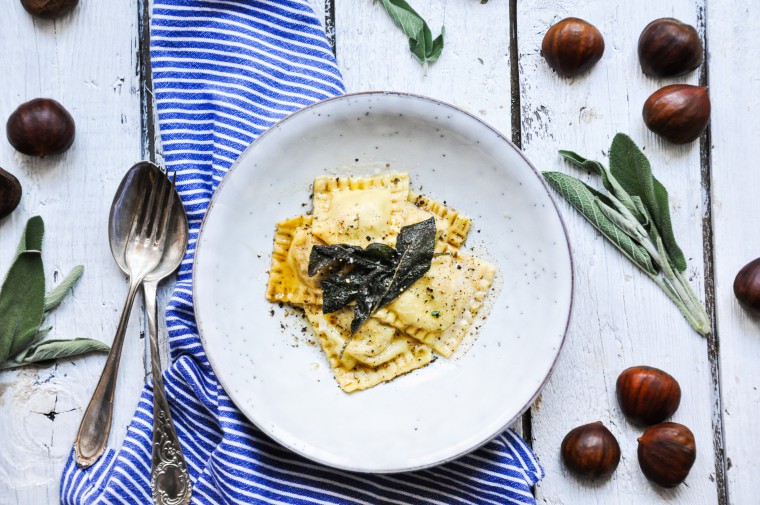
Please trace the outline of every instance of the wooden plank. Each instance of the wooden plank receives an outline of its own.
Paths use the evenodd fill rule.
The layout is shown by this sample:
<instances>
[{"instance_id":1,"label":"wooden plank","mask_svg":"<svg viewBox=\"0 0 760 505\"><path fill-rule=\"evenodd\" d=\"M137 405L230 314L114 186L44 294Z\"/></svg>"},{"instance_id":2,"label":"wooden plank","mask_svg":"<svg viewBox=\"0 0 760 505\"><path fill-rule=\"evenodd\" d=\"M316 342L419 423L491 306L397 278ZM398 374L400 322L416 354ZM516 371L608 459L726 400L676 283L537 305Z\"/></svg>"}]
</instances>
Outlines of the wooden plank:
<instances>
[{"instance_id":1,"label":"wooden plank","mask_svg":"<svg viewBox=\"0 0 760 505\"><path fill-rule=\"evenodd\" d=\"M111 200L124 171L140 157L139 81L137 71L137 2L133 0L102 6L83 1L71 15L55 22L32 19L16 1L6 4L4 29L0 33L0 42L7 71L0 100L0 117L4 119L22 102L41 96L58 99L75 117L78 135L72 149L62 156L38 160L17 154L5 140L0 141L0 166L16 174L25 189L21 206L9 217L0 222L0 270L5 273L26 219L36 214L42 215L47 225L44 255L48 288L57 283L68 270L82 262L86 273L73 293L47 321L55 327L51 335L60 338L87 336L111 342L127 289L125 278L111 257L107 236L107 219ZM0 373L0 431L3 435L3 447L0 451L0 499L3 503L44 504L56 503L62 467L70 451L82 415L106 359L101 355ZM119 446L135 407L144 377L142 361L143 342L140 338L142 320L136 307L124 348L110 446Z\"/></svg>"},{"instance_id":2,"label":"wooden plank","mask_svg":"<svg viewBox=\"0 0 760 505\"><path fill-rule=\"evenodd\" d=\"M756 161L760 156L756 133L760 129L758 83L760 79L760 69L751 63L760 59L760 50L755 43L760 27L756 1L741 0L733 3L730 9L721 8L713 2L707 2L709 54L709 81L712 104L712 162L711 166L715 268L716 276L715 288L717 332L720 343L720 364L727 484L730 503L757 503L757 476L760 471L760 460L757 454L760 447L760 432L756 426L760 414L760 318L741 308L734 297L732 287L735 275L746 263L760 256L760 237L757 226L758 196L760 192L760 178Z\"/></svg>"},{"instance_id":3,"label":"wooden plank","mask_svg":"<svg viewBox=\"0 0 760 505\"><path fill-rule=\"evenodd\" d=\"M508 135L510 131L510 87L508 3L494 1L482 4L457 0L415 2L414 7L428 23L435 38L445 24L445 48L439 60L430 66L426 75L408 50L408 40L401 30L396 28L380 3L357 5L354 1L335 1L335 30L337 42L337 59L348 91L386 90L409 92L431 96L457 105L477 115Z\"/></svg>"},{"instance_id":4,"label":"wooden plank","mask_svg":"<svg viewBox=\"0 0 760 505\"><path fill-rule=\"evenodd\" d=\"M357 8L354 2L346 0L326 0L327 12L335 14L326 18L329 33L332 25L335 35L337 60L348 92L383 90L406 92L434 97L462 108L476 115L509 136L511 125L509 34L509 4L505 2L492 2L481 4L454 0L418 2L413 6L430 25L434 38L438 35L441 26L445 26L445 47L439 60L428 67L427 75L408 50L408 38L396 27L380 3ZM520 420L513 426L521 435L525 427Z\"/></svg>"},{"instance_id":5,"label":"wooden plank","mask_svg":"<svg viewBox=\"0 0 760 505\"><path fill-rule=\"evenodd\" d=\"M536 487L539 503L657 503L665 499L670 503L717 504L712 416L713 394L706 340L693 332L675 307L657 287L603 239L565 202L560 204L573 245L576 281L573 319L562 356L553 377L532 410L534 448L547 471L547 478ZM703 3L698 0L621 2L555 0L551 2L535 1L518 2L518 35L523 149L541 170L558 170L578 176L598 186L600 181L561 162L556 150L565 148L602 161L616 132L626 132L646 150L655 173L670 191L671 212L678 239L689 261L688 274L699 294L703 292L702 207L699 142L685 147L670 146L649 132L641 120L641 107L650 93L670 82L697 83L697 72L676 80L655 80L641 74L635 49L641 29L654 18L672 16L694 25ZM620 372L631 365L652 365L668 371L680 381L684 397L673 420L690 426L696 437L699 456L685 485L667 491L647 482L637 465L637 438L643 430L626 421L615 400L615 381ZM606 50L603 59L586 75L567 80L554 74L540 55L541 39L552 24L567 16L581 17L596 25L605 36ZM600 420L616 435L622 450L622 460L613 478L601 483L587 483L571 476L560 461L559 449L562 438L572 427Z\"/></svg>"}]
</instances>

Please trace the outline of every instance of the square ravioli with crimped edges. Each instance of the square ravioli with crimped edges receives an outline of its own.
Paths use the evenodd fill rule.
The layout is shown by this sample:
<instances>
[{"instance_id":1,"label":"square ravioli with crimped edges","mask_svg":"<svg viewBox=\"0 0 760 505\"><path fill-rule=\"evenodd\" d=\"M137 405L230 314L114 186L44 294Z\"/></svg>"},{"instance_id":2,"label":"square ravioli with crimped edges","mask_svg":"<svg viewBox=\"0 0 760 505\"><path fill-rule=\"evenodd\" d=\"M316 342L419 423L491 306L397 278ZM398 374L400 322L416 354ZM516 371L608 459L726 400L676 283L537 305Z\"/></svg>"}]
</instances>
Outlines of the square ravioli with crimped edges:
<instances>
[{"instance_id":1,"label":"square ravioli with crimped edges","mask_svg":"<svg viewBox=\"0 0 760 505\"><path fill-rule=\"evenodd\" d=\"M370 320L363 325L344 349L345 342L349 335L353 310L346 308L331 314L323 314L320 307L305 307L306 314L315 331L335 377L340 387L346 392L367 389L429 364L434 357L430 347L381 322Z\"/></svg>"},{"instance_id":2,"label":"square ravioli with crimped edges","mask_svg":"<svg viewBox=\"0 0 760 505\"><path fill-rule=\"evenodd\" d=\"M300 216L277 223L274 239L274 245L266 295L268 301L275 302L285 302L297 305L322 305L322 291L319 284L320 278L308 276L308 266L311 249L315 244L324 244L321 240L314 237L311 231L312 216Z\"/></svg>"},{"instance_id":3,"label":"square ravioli with crimped edges","mask_svg":"<svg viewBox=\"0 0 760 505\"><path fill-rule=\"evenodd\" d=\"M409 192L409 179L406 173L394 173L362 178L322 176L315 179L313 190L314 219L312 229L314 235L328 244L346 244L360 246L365 246L373 242L381 242L392 246L400 229L403 215L403 205L407 200Z\"/></svg>"},{"instance_id":4,"label":"square ravioli with crimped edges","mask_svg":"<svg viewBox=\"0 0 760 505\"><path fill-rule=\"evenodd\" d=\"M412 225L423 221L432 215L436 222L436 235L437 239L435 251L437 253L454 251L459 249L463 244L469 232L471 225L471 219L442 203L422 195L418 195L410 191L407 202L405 202L402 226Z\"/></svg>"},{"instance_id":5,"label":"square ravioli with crimped edges","mask_svg":"<svg viewBox=\"0 0 760 505\"><path fill-rule=\"evenodd\" d=\"M318 337L328 362L339 385L346 392L363 390L425 366L433 360L433 351L446 357L451 356L471 329L494 279L494 266L460 251L471 227L471 219L443 203L410 191L409 176L403 172L365 177L318 177L314 182L313 215L300 216L277 223L266 297L273 302L286 302L303 308ZM396 238L402 227L416 224L431 218L435 218L436 232L435 254L428 272L394 300L367 320L352 337L350 330L353 314L352 304L328 315L322 313L322 293L320 282L329 272L312 277L308 275L309 258L314 245L346 244L364 247L376 241L395 247Z\"/></svg>"},{"instance_id":6,"label":"square ravioli with crimped edges","mask_svg":"<svg viewBox=\"0 0 760 505\"><path fill-rule=\"evenodd\" d=\"M420 279L384 308L378 311L373 317L404 332L429 345L438 353L446 357L451 356L470 329L478 313L493 282L495 271L493 266L472 256L458 252L453 254L444 254L434 257L430 270Z\"/></svg>"}]
</instances>

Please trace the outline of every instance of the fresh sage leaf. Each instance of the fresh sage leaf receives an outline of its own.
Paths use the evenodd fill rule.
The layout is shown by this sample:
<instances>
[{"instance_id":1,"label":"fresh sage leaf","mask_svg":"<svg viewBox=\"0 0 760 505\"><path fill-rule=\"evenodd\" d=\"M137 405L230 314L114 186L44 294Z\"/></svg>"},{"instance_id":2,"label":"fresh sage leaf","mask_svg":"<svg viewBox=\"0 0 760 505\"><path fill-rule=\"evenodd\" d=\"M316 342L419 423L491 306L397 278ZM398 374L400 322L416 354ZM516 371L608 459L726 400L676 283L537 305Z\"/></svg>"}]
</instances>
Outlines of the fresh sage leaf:
<instances>
[{"instance_id":1,"label":"fresh sage leaf","mask_svg":"<svg viewBox=\"0 0 760 505\"><path fill-rule=\"evenodd\" d=\"M424 67L440 58L444 45L444 28L442 28L441 33L434 41L428 25L416 11L404 0L379 0L393 21L406 35L409 39L409 47L411 52Z\"/></svg>"},{"instance_id":2,"label":"fresh sage leaf","mask_svg":"<svg viewBox=\"0 0 760 505\"><path fill-rule=\"evenodd\" d=\"M85 338L76 338L68 340L49 340L33 345L17 356L10 362L10 366L0 366L0 368L8 368L33 363L71 357L92 352L108 352L110 348L107 344L93 339Z\"/></svg>"},{"instance_id":3,"label":"fresh sage leaf","mask_svg":"<svg viewBox=\"0 0 760 505\"><path fill-rule=\"evenodd\" d=\"M40 328L37 332L31 344L32 345L36 344L40 342L45 339L45 337L53 330L52 326L49 326L44 328Z\"/></svg>"},{"instance_id":4,"label":"fresh sage leaf","mask_svg":"<svg viewBox=\"0 0 760 505\"><path fill-rule=\"evenodd\" d=\"M543 173L549 184L556 190L627 257L638 266L658 285L680 310L693 329L704 336L711 332L711 322L704 306L682 273L687 268L683 254L676 244L670 219L667 190L653 176L647 159L630 138L622 134L617 134L610 150L610 171L600 163L588 160L570 151L560 151L561 156L576 165L600 175L609 195L605 195L574 178L557 172ZM642 254L647 256L642 262Z\"/></svg>"},{"instance_id":5,"label":"fresh sage leaf","mask_svg":"<svg viewBox=\"0 0 760 505\"><path fill-rule=\"evenodd\" d=\"M5 361L9 356L14 356L32 342L43 320L44 302L44 275L41 254L40 250L24 250L16 257L10 269L0 290L0 363Z\"/></svg>"},{"instance_id":6,"label":"fresh sage leaf","mask_svg":"<svg viewBox=\"0 0 760 505\"><path fill-rule=\"evenodd\" d=\"M647 235L640 232L639 229L638 222L634 223L627 219L618 211L603 202L597 198L595 200L602 213L618 228L638 243L646 239Z\"/></svg>"},{"instance_id":7,"label":"fresh sage leaf","mask_svg":"<svg viewBox=\"0 0 760 505\"><path fill-rule=\"evenodd\" d=\"M614 138L609 153L610 171L624 189L632 196L639 196L653 218L654 225L658 228L668 254L672 259L677 269L682 272L686 269L687 264L684 255L677 243L672 227L667 189L652 175L650 163L646 157L630 137L619 132Z\"/></svg>"},{"instance_id":8,"label":"fresh sage leaf","mask_svg":"<svg viewBox=\"0 0 760 505\"><path fill-rule=\"evenodd\" d=\"M645 248L634 242L629 235L618 229L615 225L601 210L595 200L595 193L598 193L581 181L575 178L559 172L544 172L543 175L551 187L561 195L616 247L635 264L649 274L655 275L657 271L652 262L651 257Z\"/></svg>"},{"instance_id":9,"label":"fresh sage leaf","mask_svg":"<svg viewBox=\"0 0 760 505\"><path fill-rule=\"evenodd\" d=\"M73 287L74 285L81 277L84 271L84 267L80 265L74 268L51 292L46 295L44 306L44 312L49 312L54 308L58 306Z\"/></svg>"},{"instance_id":10,"label":"fresh sage leaf","mask_svg":"<svg viewBox=\"0 0 760 505\"><path fill-rule=\"evenodd\" d=\"M604 187L628 209L637 219L642 220L639 212L631 197L624 189L611 173L598 161L589 160L571 151L560 150L559 153L562 157L579 167L593 172L601 176ZM617 206L609 200L608 204L612 207Z\"/></svg>"},{"instance_id":11,"label":"fresh sage leaf","mask_svg":"<svg viewBox=\"0 0 760 505\"><path fill-rule=\"evenodd\" d=\"M40 216L34 216L28 220L23 231L17 248L16 255L18 256L21 252L29 250L36 251L41 251L42 247L42 242L44 234L44 222Z\"/></svg>"},{"instance_id":12,"label":"fresh sage leaf","mask_svg":"<svg viewBox=\"0 0 760 505\"><path fill-rule=\"evenodd\" d=\"M54 290L45 297L45 286L44 271L41 252L44 233L44 224L41 217L35 216L28 221L22 233L14 260L0 289L0 369L12 368L34 362L76 355L88 352L108 350L108 346L97 341L82 338L71 340L45 340L46 335L51 331L52 327L40 328L46 313L58 305L83 273L83 266L75 267Z\"/></svg>"},{"instance_id":13,"label":"fresh sage leaf","mask_svg":"<svg viewBox=\"0 0 760 505\"><path fill-rule=\"evenodd\" d=\"M325 278L319 282L323 292L323 313L334 312L354 302L354 316L351 327L352 335L375 312L392 301L430 269L435 247L436 230L434 217L416 224L402 227L396 241L396 248L375 242L363 248L341 244L325 246L314 245L310 254L309 275L325 274Z\"/></svg>"}]
</instances>

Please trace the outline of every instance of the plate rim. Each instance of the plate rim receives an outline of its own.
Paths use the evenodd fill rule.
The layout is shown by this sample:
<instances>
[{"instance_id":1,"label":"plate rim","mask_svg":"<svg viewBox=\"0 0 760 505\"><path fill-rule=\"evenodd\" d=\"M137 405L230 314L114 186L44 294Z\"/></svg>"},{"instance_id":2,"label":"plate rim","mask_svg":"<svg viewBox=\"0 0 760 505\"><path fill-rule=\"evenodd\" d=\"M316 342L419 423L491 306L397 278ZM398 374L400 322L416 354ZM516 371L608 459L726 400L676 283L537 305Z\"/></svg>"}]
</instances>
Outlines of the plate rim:
<instances>
[{"instance_id":1,"label":"plate rim","mask_svg":"<svg viewBox=\"0 0 760 505\"><path fill-rule=\"evenodd\" d=\"M387 474L410 472L433 467L456 460L488 444L507 429L529 409L544 389L555 370L565 345L574 306L575 282L574 261L568 229L564 219L544 177L518 146L492 125L466 110L443 100L409 92L380 90L370 90L342 94L312 103L290 113L271 125L246 147L228 169L211 197L200 224L192 266L192 288L193 310L199 337L207 360L224 391L241 414L252 424L277 443L298 455L312 461L335 469L368 474L372 473ZM248 416L230 391L221 375L217 373L217 369L207 347L200 315L200 307L195 276L208 216L214 208L218 196L231 175L257 143L281 124L324 103L343 100L365 95L404 97L424 101L443 106L464 114L485 126L511 147L526 163L538 179L550 201L560 222L566 244L570 271L570 297L565 324L561 340L548 372L535 392L515 416L480 443L458 453L433 462L401 469L370 470L329 462L307 453L275 436Z\"/></svg>"}]
</instances>

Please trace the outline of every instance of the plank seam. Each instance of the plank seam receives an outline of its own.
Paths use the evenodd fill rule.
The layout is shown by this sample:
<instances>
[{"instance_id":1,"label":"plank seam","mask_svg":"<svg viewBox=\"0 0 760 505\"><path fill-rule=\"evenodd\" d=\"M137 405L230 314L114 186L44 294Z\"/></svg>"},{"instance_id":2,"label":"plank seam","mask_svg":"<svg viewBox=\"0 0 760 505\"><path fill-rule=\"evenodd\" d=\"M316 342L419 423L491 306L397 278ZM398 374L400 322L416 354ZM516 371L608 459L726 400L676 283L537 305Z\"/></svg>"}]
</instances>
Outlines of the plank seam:
<instances>
[{"instance_id":1,"label":"plank seam","mask_svg":"<svg viewBox=\"0 0 760 505\"><path fill-rule=\"evenodd\" d=\"M522 126L519 72L519 53L517 37L517 0L510 0L509 5L509 16L510 20L509 33L510 78L511 90L511 129L512 141L518 148L522 149Z\"/></svg>"},{"instance_id":2,"label":"plank seam","mask_svg":"<svg viewBox=\"0 0 760 505\"><path fill-rule=\"evenodd\" d=\"M510 68L510 78L511 98L510 102L511 124L511 137L512 141L518 148L522 149L522 123L520 91L519 52L517 38L517 0L510 0L509 5L509 46ZM523 415L521 421L522 435L527 444L532 448L533 444L532 422L531 407Z\"/></svg>"},{"instance_id":3,"label":"plank seam","mask_svg":"<svg viewBox=\"0 0 760 505\"><path fill-rule=\"evenodd\" d=\"M138 7L139 44L138 53L138 65L137 72L141 81L140 91L141 113L141 131L142 155L144 159L148 159L155 163L156 159L156 133L154 115L154 107L152 90L153 86L150 58L150 0L138 0Z\"/></svg>"},{"instance_id":4,"label":"plank seam","mask_svg":"<svg viewBox=\"0 0 760 505\"><path fill-rule=\"evenodd\" d=\"M325 0L325 31L328 43L337 58L337 53L335 21L335 0Z\"/></svg>"},{"instance_id":5,"label":"plank seam","mask_svg":"<svg viewBox=\"0 0 760 505\"><path fill-rule=\"evenodd\" d=\"M715 461L715 471L716 489L719 505L725 505L729 503L728 485L726 477L726 470L723 426L722 393L720 378L720 348L715 301L714 245L711 178L712 170L711 143L711 125L708 125L700 140L700 162L701 184L705 199L702 222L705 304L711 319L711 334L707 337L708 355L711 377L713 404L713 446ZM698 7L697 23L703 41L704 55L704 62L699 74L699 86L709 87L709 56L707 30L707 0L703 4Z\"/></svg>"}]
</instances>

